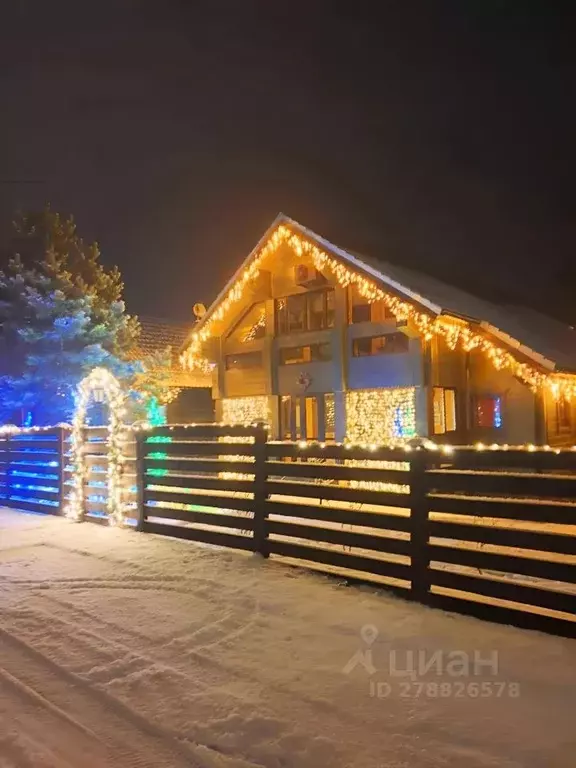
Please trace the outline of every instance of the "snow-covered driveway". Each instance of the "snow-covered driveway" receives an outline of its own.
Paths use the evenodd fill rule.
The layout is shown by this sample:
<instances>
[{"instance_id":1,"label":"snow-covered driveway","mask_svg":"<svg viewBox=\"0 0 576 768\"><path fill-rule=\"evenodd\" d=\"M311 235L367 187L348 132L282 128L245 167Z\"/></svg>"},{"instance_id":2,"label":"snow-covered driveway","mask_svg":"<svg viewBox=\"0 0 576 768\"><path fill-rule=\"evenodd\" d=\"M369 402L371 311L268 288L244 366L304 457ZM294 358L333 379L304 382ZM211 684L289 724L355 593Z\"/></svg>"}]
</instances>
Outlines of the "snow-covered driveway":
<instances>
[{"instance_id":1,"label":"snow-covered driveway","mask_svg":"<svg viewBox=\"0 0 576 768\"><path fill-rule=\"evenodd\" d=\"M576 764L576 642L490 624L417 606L369 589L347 588L329 579L244 555L146 535L0 510L0 768L160 768L164 766L216 768L339 768L347 765L362 768L573 768ZM402 675L412 662L420 673L413 678ZM481 662L474 675L474 653Z\"/></svg>"}]
</instances>

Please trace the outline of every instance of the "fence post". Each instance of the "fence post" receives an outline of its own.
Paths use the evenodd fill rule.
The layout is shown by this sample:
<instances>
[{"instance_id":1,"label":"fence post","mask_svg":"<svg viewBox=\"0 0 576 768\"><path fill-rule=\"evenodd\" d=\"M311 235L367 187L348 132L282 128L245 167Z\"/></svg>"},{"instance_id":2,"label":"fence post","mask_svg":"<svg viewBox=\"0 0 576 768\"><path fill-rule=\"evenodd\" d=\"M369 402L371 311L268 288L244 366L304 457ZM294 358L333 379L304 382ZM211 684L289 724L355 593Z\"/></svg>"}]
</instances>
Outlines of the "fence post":
<instances>
[{"instance_id":1,"label":"fence post","mask_svg":"<svg viewBox=\"0 0 576 768\"><path fill-rule=\"evenodd\" d=\"M254 451L255 465L253 522L254 528L253 534L254 544L254 550L266 558L269 556L266 502L267 496L266 488L267 474L267 446L268 432L264 425L259 425L255 434Z\"/></svg>"},{"instance_id":2,"label":"fence post","mask_svg":"<svg viewBox=\"0 0 576 768\"><path fill-rule=\"evenodd\" d=\"M59 492L58 499L59 501L58 512L59 516L64 514L65 500L65 448L65 437L66 431L64 427L58 427L57 431L58 445L58 488Z\"/></svg>"},{"instance_id":3,"label":"fence post","mask_svg":"<svg viewBox=\"0 0 576 768\"><path fill-rule=\"evenodd\" d=\"M417 446L411 454L410 463L410 524L411 546L411 569L412 573L411 592L412 597L420 602L424 603L428 601L431 580L429 570L430 557L429 540L429 505L427 495L427 477L426 472L428 461L427 450Z\"/></svg>"},{"instance_id":4,"label":"fence post","mask_svg":"<svg viewBox=\"0 0 576 768\"><path fill-rule=\"evenodd\" d=\"M136 458L135 465L136 487L136 517L137 521L136 528L137 531L143 531L145 519L145 507L144 498L146 478L144 462L146 433L141 431L135 433L135 444Z\"/></svg>"}]
</instances>

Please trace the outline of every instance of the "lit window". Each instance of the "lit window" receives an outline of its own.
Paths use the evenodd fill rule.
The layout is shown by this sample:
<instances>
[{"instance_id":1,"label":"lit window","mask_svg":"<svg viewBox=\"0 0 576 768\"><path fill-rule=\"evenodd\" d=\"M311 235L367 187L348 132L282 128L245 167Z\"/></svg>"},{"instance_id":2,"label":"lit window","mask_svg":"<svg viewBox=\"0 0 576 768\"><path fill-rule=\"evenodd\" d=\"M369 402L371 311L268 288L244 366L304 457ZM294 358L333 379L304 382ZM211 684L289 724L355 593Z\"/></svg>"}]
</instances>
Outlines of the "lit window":
<instances>
[{"instance_id":1,"label":"lit window","mask_svg":"<svg viewBox=\"0 0 576 768\"><path fill-rule=\"evenodd\" d=\"M292 399L290 395L281 396L280 407L280 433L283 440L292 440Z\"/></svg>"},{"instance_id":2,"label":"lit window","mask_svg":"<svg viewBox=\"0 0 576 768\"><path fill-rule=\"evenodd\" d=\"M279 359L281 365L297 364L311 362L322 362L331 360L331 349L330 344L326 343L317 344L294 347L281 348L279 351Z\"/></svg>"},{"instance_id":3,"label":"lit window","mask_svg":"<svg viewBox=\"0 0 576 768\"><path fill-rule=\"evenodd\" d=\"M321 330L334 327L335 315L335 298L333 289L323 290L297 294L276 300L276 309L277 331L278 335L313 330Z\"/></svg>"},{"instance_id":4,"label":"lit window","mask_svg":"<svg viewBox=\"0 0 576 768\"><path fill-rule=\"evenodd\" d=\"M225 359L225 364L226 370L242 370L253 369L262 367L263 363L262 353L258 351L254 352L249 352L227 355Z\"/></svg>"},{"instance_id":5,"label":"lit window","mask_svg":"<svg viewBox=\"0 0 576 768\"><path fill-rule=\"evenodd\" d=\"M306 430L305 435L307 439L318 439L318 397L305 397L305 408Z\"/></svg>"},{"instance_id":6,"label":"lit window","mask_svg":"<svg viewBox=\"0 0 576 768\"><path fill-rule=\"evenodd\" d=\"M397 354L407 352L409 348L409 339L404 333L392 333L384 335L354 339L353 344L353 357L360 357L387 354Z\"/></svg>"},{"instance_id":7,"label":"lit window","mask_svg":"<svg viewBox=\"0 0 576 768\"><path fill-rule=\"evenodd\" d=\"M266 333L266 315L265 304L262 302L252 305L244 314L231 331L229 335L230 339L244 343L259 339L264 337Z\"/></svg>"},{"instance_id":8,"label":"lit window","mask_svg":"<svg viewBox=\"0 0 576 768\"><path fill-rule=\"evenodd\" d=\"M476 427L483 428L502 428L502 400L500 396L492 395L483 395L474 397L473 406L474 423Z\"/></svg>"},{"instance_id":9,"label":"lit window","mask_svg":"<svg viewBox=\"0 0 576 768\"><path fill-rule=\"evenodd\" d=\"M456 392L454 388L433 387L433 428L434 434L443 434L456 431L457 425Z\"/></svg>"},{"instance_id":10,"label":"lit window","mask_svg":"<svg viewBox=\"0 0 576 768\"><path fill-rule=\"evenodd\" d=\"M557 430L558 432L563 431L570 431L572 427L572 418L571 405L570 401L563 397L562 397L556 401Z\"/></svg>"}]
</instances>

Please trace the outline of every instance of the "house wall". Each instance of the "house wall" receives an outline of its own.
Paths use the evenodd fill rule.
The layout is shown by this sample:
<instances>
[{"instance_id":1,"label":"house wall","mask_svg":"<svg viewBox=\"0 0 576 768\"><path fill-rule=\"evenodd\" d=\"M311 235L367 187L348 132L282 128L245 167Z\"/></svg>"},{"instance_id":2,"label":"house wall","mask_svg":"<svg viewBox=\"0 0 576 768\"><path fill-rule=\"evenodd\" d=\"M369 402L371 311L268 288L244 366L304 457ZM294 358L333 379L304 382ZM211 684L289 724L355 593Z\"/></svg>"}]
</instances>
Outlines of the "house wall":
<instances>
[{"instance_id":1,"label":"house wall","mask_svg":"<svg viewBox=\"0 0 576 768\"><path fill-rule=\"evenodd\" d=\"M470 376L471 420L469 432L469 441L473 442L521 444L538 442L537 413L537 398L531 390L506 371L498 371L480 351L470 352L469 362ZM474 425L473 398L478 395L500 395L502 399L502 427L498 429L482 429Z\"/></svg>"}]
</instances>

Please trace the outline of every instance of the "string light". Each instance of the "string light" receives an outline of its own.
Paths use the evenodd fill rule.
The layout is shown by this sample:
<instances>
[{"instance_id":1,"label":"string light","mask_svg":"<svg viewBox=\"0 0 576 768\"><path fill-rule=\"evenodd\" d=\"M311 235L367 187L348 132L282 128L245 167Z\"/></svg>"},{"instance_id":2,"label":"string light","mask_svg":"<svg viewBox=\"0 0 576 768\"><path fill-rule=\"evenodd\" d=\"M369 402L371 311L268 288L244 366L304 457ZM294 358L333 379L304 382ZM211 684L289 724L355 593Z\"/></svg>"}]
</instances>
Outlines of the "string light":
<instances>
[{"instance_id":1,"label":"string light","mask_svg":"<svg viewBox=\"0 0 576 768\"><path fill-rule=\"evenodd\" d=\"M352 284L369 303L380 301L396 316L412 323L425 340L430 340L436 336L443 337L450 348L454 350L459 346L467 352L477 349L483 352L497 370L506 370L529 386L533 391L547 389L555 399L564 398L570 400L576 393L576 377L570 374L544 373L516 359L513 354L493 343L487 336L477 332L466 321L446 316L432 316L383 289L372 280L352 270L342 262L322 250L312 242L293 232L284 224L277 227L215 309L204 319L202 327L192 335L191 343L180 358L182 365L191 370L198 369L209 373L215 366L202 355L203 344L216 334L216 326L243 297L246 289L258 276L263 263L286 243L299 258L306 254L313 261L315 268L321 272L329 271L343 288Z\"/></svg>"},{"instance_id":2,"label":"string light","mask_svg":"<svg viewBox=\"0 0 576 768\"><path fill-rule=\"evenodd\" d=\"M226 398L222 399L222 413L223 421L229 425L246 425L258 422L269 423L271 418L269 406L269 398L266 396L247 396L249 397Z\"/></svg>"},{"instance_id":3,"label":"string light","mask_svg":"<svg viewBox=\"0 0 576 768\"><path fill-rule=\"evenodd\" d=\"M118 381L110 372L102 368L95 368L78 386L76 409L71 431L71 462L73 467L72 486L65 513L68 518L79 521L83 516L85 495L84 490L87 468L84 453L84 431L88 405L95 392L102 392L109 406L108 443L108 459L107 482L108 487L107 510L110 524L121 524L124 518L122 504L122 491L121 474L124 461L123 450L123 429L122 416L124 412L124 394Z\"/></svg>"},{"instance_id":4,"label":"string light","mask_svg":"<svg viewBox=\"0 0 576 768\"><path fill-rule=\"evenodd\" d=\"M395 388L360 390L351 390L346 393L346 405L347 437L354 443L380 444L384 442L391 443L395 440L410 438L416 436L415 387Z\"/></svg>"}]
</instances>

